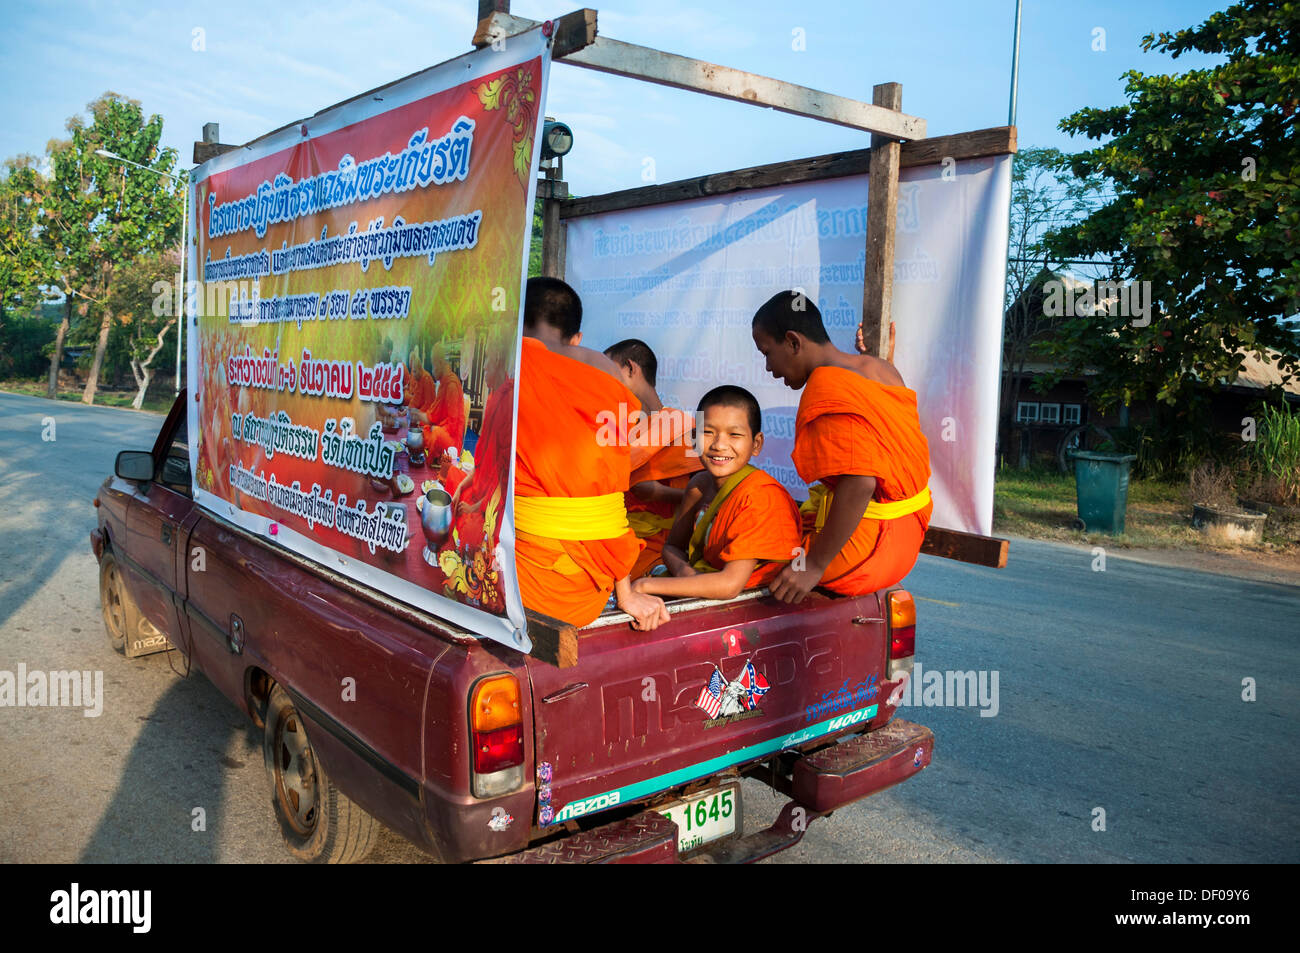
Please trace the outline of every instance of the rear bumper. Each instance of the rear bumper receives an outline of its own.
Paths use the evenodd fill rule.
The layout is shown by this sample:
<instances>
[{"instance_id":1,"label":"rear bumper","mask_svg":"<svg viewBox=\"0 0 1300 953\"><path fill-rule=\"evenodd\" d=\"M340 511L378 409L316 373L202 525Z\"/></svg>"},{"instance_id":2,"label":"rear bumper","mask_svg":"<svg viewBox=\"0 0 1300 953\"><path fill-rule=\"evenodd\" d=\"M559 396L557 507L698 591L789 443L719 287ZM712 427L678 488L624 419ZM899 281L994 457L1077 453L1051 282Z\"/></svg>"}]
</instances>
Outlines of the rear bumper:
<instances>
[{"instance_id":1,"label":"rear bumper","mask_svg":"<svg viewBox=\"0 0 1300 953\"><path fill-rule=\"evenodd\" d=\"M845 737L841 742L800 758L794 765L793 774L772 785L793 794L771 827L740 837L720 841L681 858L677 851L677 825L652 810L486 863L751 863L798 844L810 823L839 808L904 781L930 765L935 737L929 728L895 718L890 724L874 731Z\"/></svg>"}]
</instances>

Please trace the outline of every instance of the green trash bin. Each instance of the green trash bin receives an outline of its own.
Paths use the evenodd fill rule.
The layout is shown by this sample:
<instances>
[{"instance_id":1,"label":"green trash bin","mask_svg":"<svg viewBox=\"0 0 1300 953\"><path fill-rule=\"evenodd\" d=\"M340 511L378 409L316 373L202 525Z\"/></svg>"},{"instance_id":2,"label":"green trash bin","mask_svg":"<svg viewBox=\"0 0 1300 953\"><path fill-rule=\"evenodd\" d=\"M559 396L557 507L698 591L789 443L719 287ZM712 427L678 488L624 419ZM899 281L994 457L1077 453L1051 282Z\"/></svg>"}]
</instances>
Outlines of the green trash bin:
<instances>
[{"instance_id":1,"label":"green trash bin","mask_svg":"<svg viewBox=\"0 0 1300 953\"><path fill-rule=\"evenodd\" d=\"M1106 532L1112 534L1122 534L1125 529L1125 520L1131 463L1136 459L1136 455L1083 451L1075 451L1071 454L1075 465L1078 519L1075 527L1091 532Z\"/></svg>"}]
</instances>

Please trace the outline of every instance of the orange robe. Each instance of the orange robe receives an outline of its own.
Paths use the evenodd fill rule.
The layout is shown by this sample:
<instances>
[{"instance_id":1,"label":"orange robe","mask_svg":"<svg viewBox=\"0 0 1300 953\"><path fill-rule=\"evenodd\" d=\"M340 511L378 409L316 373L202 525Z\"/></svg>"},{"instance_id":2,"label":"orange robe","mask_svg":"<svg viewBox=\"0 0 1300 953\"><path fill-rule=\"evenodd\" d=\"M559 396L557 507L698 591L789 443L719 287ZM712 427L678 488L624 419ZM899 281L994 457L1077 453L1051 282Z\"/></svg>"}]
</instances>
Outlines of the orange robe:
<instances>
[{"instance_id":1,"label":"orange robe","mask_svg":"<svg viewBox=\"0 0 1300 953\"><path fill-rule=\"evenodd\" d=\"M630 477L630 454L625 433L612 441L597 440L608 421L602 411L618 416L620 402L637 411L640 403L620 381L594 367L550 351L541 342L525 336L522 347L517 424L515 497L587 497L627 491ZM516 529L516 567L524 606L574 625L584 625L598 617L618 580L628 575L642 546L631 529L613 539L583 541L551 539Z\"/></svg>"},{"instance_id":2,"label":"orange robe","mask_svg":"<svg viewBox=\"0 0 1300 953\"><path fill-rule=\"evenodd\" d=\"M440 377L437 397L430 403L419 408L428 416L428 423L423 426L426 450L434 460L450 448L454 448L459 452L462 446L466 421L463 389L458 375L452 370Z\"/></svg>"},{"instance_id":3,"label":"orange robe","mask_svg":"<svg viewBox=\"0 0 1300 953\"><path fill-rule=\"evenodd\" d=\"M873 499L888 502L905 500L926 488L930 475L928 444L920 428L915 392L905 387L886 385L844 368L820 367L812 372L803 391L796 417L796 432L792 459L801 479L810 484L820 480L833 490L839 477L853 475L874 476L878 481ZM819 585L846 596L871 593L901 581L914 566L934 506L928 503L922 510L892 520L863 519L844 547L828 566ZM810 550L816 532L805 534L804 548Z\"/></svg>"},{"instance_id":4,"label":"orange robe","mask_svg":"<svg viewBox=\"0 0 1300 953\"><path fill-rule=\"evenodd\" d=\"M514 380L509 378L488 397L484 410L482 430L474 452L474 470L460 489L460 502L471 504L484 504L480 509L457 519L458 535L472 550L483 544L483 529L487 502L498 489L501 494L497 525L499 531L508 481L513 422L514 394ZM489 546L494 545L496 540L489 540Z\"/></svg>"},{"instance_id":5,"label":"orange robe","mask_svg":"<svg viewBox=\"0 0 1300 953\"><path fill-rule=\"evenodd\" d=\"M700 457L692 452L694 447L691 437L693 418L682 411L665 408L652 414L644 432L644 439L638 440L635 428L630 434L632 471L629 485L654 480L676 489L685 489L693 474L704 468ZM625 495L626 506L635 531L646 544L631 571L633 579L642 576L660 560L662 549L671 528L676 507L665 501L654 502L642 500L629 490Z\"/></svg>"},{"instance_id":6,"label":"orange robe","mask_svg":"<svg viewBox=\"0 0 1300 953\"><path fill-rule=\"evenodd\" d=\"M726 562L752 558L761 560L746 583L746 588L765 585L791 560L802 543L799 509L786 489L767 473L757 470L741 482L720 505L709 528L703 549L703 558L716 569L721 570Z\"/></svg>"},{"instance_id":7,"label":"orange robe","mask_svg":"<svg viewBox=\"0 0 1300 953\"><path fill-rule=\"evenodd\" d=\"M408 406L421 409L433 403L436 396L436 385L432 377L423 366L417 366L416 370L411 375L408 381L408 390L405 401Z\"/></svg>"}]
</instances>

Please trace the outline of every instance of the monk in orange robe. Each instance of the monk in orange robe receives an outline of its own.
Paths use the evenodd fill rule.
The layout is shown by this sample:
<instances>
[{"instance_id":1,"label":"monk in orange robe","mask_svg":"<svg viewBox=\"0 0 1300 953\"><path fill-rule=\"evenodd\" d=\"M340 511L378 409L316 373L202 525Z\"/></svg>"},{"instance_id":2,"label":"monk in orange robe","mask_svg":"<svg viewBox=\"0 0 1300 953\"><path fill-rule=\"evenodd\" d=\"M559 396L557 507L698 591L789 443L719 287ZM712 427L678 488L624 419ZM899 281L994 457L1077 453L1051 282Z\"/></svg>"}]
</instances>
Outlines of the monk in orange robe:
<instances>
[{"instance_id":1,"label":"monk in orange robe","mask_svg":"<svg viewBox=\"0 0 1300 953\"><path fill-rule=\"evenodd\" d=\"M846 595L867 594L898 583L915 564L933 509L927 484L930 476L928 444L920 429L916 398L891 363L870 355L842 353L829 340L816 305L797 291L777 293L756 312L752 324L753 341L765 357L768 371L794 389L803 391L797 413L793 461L802 480L819 483L805 507L805 556L782 570L771 585L773 594L784 602L800 602L815 585Z\"/></svg>"},{"instance_id":2,"label":"monk in orange robe","mask_svg":"<svg viewBox=\"0 0 1300 953\"><path fill-rule=\"evenodd\" d=\"M497 495L499 512L504 512L506 494L508 487L510 455L513 435L514 380L505 376L501 360L494 356L485 367L485 384L492 390L485 404L480 435L474 451L474 471L453 491L453 507L459 537L472 550L483 543L483 527L486 508L493 496Z\"/></svg>"},{"instance_id":3,"label":"monk in orange robe","mask_svg":"<svg viewBox=\"0 0 1300 953\"><path fill-rule=\"evenodd\" d=\"M409 378L404 402L411 408L420 408L428 406L434 402L436 395L436 384L433 378L424 367L418 346L413 346L408 357L408 368Z\"/></svg>"},{"instance_id":4,"label":"monk in orange robe","mask_svg":"<svg viewBox=\"0 0 1300 953\"><path fill-rule=\"evenodd\" d=\"M466 423L466 415L463 390L459 376L443 356L440 349L434 349L434 372L438 375L438 387L436 397L429 403L422 405L413 405L412 421L422 426L425 439L425 449L433 460L440 458L449 447L458 453L462 445Z\"/></svg>"},{"instance_id":5,"label":"monk in orange robe","mask_svg":"<svg viewBox=\"0 0 1300 953\"><path fill-rule=\"evenodd\" d=\"M631 572L632 579L639 578L660 561L662 549L690 479L703 468L694 443L692 417L681 410L665 408L655 388L657 359L652 349L641 340L627 339L607 348L603 353L617 364L624 383L640 401L645 415L629 431L631 450L631 486L624 496L630 524L645 546Z\"/></svg>"},{"instance_id":6,"label":"monk in orange robe","mask_svg":"<svg viewBox=\"0 0 1300 953\"><path fill-rule=\"evenodd\" d=\"M789 493L774 479L749 463L750 458L762 450L761 413L757 400L744 388L724 384L708 392L698 405L699 443L705 471L692 477L662 555L672 575L642 577L633 584L638 591L654 594L732 599L744 588L767 584L798 552L801 542L800 513Z\"/></svg>"},{"instance_id":7,"label":"monk in orange robe","mask_svg":"<svg viewBox=\"0 0 1300 953\"><path fill-rule=\"evenodd\" d=\"M661 599L633 591L628 575L642 546L628 525L622 493L630 486L630 453L622 426L609 440L609 419L618 420L620 405L639 410L639 402L621 382L615 365L601 353L580 347L581 301L572 289L558 278L538 277L527 281L518 399L515 494L516 568L524 606L577 626L591 622L603 611L612 590L619 606L633 618L636 629L650 630L669 620Z\"/></svg>"}]
</instances>

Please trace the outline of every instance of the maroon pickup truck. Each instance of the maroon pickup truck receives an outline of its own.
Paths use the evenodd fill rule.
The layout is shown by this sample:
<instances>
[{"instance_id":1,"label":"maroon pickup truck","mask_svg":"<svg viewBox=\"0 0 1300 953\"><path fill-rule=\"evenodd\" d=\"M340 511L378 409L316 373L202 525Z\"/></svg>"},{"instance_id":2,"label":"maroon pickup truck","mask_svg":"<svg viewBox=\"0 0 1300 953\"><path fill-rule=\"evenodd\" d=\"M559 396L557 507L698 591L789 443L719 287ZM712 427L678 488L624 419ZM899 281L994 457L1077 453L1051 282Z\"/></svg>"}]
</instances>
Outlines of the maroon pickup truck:
<instances>
[{"instance_id":1,"label":"maroon pickup truck","mask_svg":"<svg viewBox=\"0 0 1300 953\"><path fill-rule=\"evenodd\" d=\"M291 853L307 861L347 862L365 858L381 821L442 862L742 862L760 859L797 843L811 821L916 774L930 763L934 738L928 729L893 717L913 660L915 621L913 598L901 588L850 599L815 592L800 605L783 605L759 588L728 602L670 601L671 622L650 633L635 632L621 613L609 612L579 632L579 664L560 669L422 613L231 525L191 501L185 393L181 393L150 452L123 452L95 500L100 518L90 540L100 563L102 607L110 639L130 656L174 647L264 730L264 754L274 809ZM740 780L755 777L790 798L771 828L744 833Z\"/></svg>"}]
</instances>

